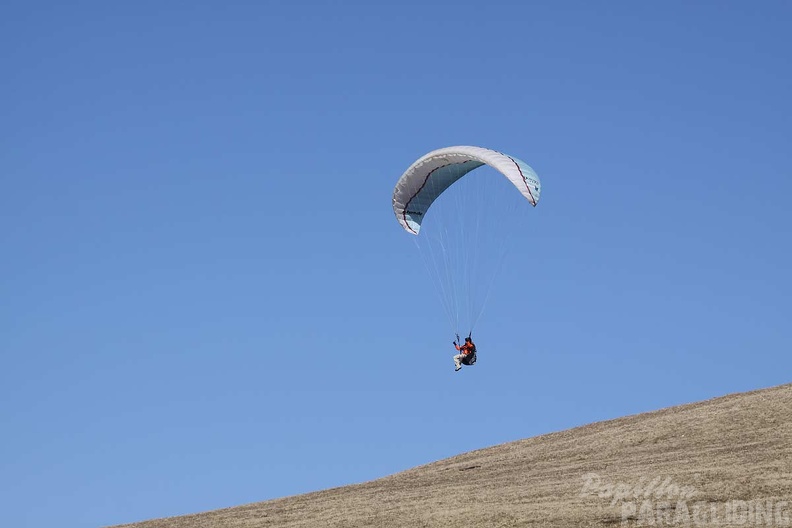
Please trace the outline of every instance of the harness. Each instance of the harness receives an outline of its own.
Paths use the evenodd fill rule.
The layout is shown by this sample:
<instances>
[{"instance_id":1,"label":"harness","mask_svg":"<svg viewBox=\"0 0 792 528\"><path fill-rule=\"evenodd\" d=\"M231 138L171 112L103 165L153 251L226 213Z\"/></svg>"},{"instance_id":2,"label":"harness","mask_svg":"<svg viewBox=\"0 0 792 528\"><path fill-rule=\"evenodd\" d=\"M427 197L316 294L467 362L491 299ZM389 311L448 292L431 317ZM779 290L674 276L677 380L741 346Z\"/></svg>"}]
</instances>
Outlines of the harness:
<instances>
[{"instance_id":1,"label":"harness","mask_svg":"<svg viewBox=\"0 0 792 528\"><path fill-rule=\"evenodd\" d=\"M469 366L475 364L477 359L476 354L476 347L471 340L472 349L469 353L463 356L460 361L463 364Z\"/></svg>"}]
</instances>

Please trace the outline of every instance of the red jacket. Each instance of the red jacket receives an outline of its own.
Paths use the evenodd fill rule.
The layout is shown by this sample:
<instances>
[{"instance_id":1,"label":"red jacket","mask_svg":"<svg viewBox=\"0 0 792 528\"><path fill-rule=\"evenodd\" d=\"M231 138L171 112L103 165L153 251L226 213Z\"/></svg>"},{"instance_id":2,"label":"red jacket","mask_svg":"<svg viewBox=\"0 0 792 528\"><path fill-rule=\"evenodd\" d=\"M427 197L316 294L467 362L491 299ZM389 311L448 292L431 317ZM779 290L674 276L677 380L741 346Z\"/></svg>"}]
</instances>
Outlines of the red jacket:
<instances>
[{"instance_id":1,"label":"red jacket","mask_svg":"<svg viewBox=\"0 0 792 528\"><path fill-rule=\"evenodd\" d=\"M463 355L467 355L469 354L474 350L475 346L472 341L467 341L469 342L465 342L462 346L455 344L455 348L459 351L461 351Z\"/></svg>"}]
</instances>

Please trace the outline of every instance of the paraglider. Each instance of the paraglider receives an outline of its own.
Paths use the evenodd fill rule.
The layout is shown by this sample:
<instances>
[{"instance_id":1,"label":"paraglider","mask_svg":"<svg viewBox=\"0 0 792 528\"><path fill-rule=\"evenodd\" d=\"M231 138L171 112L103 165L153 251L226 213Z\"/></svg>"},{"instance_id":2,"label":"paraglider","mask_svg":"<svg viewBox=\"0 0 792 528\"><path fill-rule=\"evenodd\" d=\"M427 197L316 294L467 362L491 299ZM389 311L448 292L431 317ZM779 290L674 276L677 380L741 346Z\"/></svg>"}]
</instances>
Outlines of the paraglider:
<instances>
[{"instance_id":1,"label":"paraglider","mask_svg":"<svg viewBox=\"0 0 792 528\"><path fill-rule=\"evenodd\" d=\"M531 167L518 158L490 149L472 146L456 146L435 150L424 155L411 164L398 180L393 191L392 204L395 217L404 230L412 235L439 294L453 331L458 335L460 328L469 335L463 345L457 336L454 345L460 353L454 357L456 371L464 364L475 364L476 353L471 336L488 298L495 277L502 266L513 235L525 233L524 211L537 204L541 194L541 180ZM492 173L504 176L495 178Z\"/></svg>"},{"instance_id":2,"label":"paraglider","mask_svg":"<svg viewBox=\"0 0 792 528\"><path fill-rule=\"evenodd\" d=\"M456 342L460 340L458 334L453 344L460 353L454 356L453 358L455 365L455 371L459 371L462 367L463 364L470 366L475 364L477 358L476 355L476 347L472 340L472 336L470 335L465 338L465 342L461 345Z\"/></svg>"}]
</instances>

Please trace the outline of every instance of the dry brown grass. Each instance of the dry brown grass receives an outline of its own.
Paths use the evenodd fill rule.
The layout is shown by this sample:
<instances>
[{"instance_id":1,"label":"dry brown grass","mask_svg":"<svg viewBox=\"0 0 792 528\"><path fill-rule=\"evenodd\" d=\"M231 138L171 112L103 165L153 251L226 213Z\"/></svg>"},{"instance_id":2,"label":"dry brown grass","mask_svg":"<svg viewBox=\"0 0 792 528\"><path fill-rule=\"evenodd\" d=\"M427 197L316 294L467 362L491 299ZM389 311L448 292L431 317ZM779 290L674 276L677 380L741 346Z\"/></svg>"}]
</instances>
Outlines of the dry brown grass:
<instances>
[{"instance_id":1,"label":"dry brown grass","mask_svg":"<svg viewBox=\"0 0 792 528\"><path fill-rule=\"evenodd\" d=\"M557 527L604 527L648 525L650 519L660 526L711 526L713 517L693 516L699 500L717 509L720 526L789 526L792 509L792 384L607 421L475 451L418 467L376 481L197 514L123 525L127 528L400 527L410 528ZM612 504L604 484L629 486L631 495L655 479L672 479L654 498L652 492ZM586 475L597 474L602 485L593 493L582 493ZM696 493L687 499L674 492L672 484ZM623 518L631 504L637 509L634 515ZM768 504L771 510L769 517L761 514Z\"/></svg>"}]
</instances>

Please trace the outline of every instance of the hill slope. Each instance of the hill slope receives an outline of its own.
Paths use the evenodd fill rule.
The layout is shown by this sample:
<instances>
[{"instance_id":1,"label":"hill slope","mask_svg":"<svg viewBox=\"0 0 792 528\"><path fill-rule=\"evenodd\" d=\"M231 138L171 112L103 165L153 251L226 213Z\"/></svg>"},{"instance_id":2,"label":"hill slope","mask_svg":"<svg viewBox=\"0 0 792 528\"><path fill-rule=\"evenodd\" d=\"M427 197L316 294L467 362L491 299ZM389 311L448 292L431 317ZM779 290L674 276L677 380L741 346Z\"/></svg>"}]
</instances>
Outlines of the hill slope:
<instances>
[{"instance_id":1,"label":"hill slope","mask_svg":"<svg viewBox=\"0 0 792 528\"><path fill-rule=\"evenodd\" d=\"M734 526L759 525L789 526L792 515L792 384L606 421L475 451L366 483L203 513L124 525L128 528L377 527L432 527L625 526L654 525L663 526Z\"/></svg>"}]
</instances>

